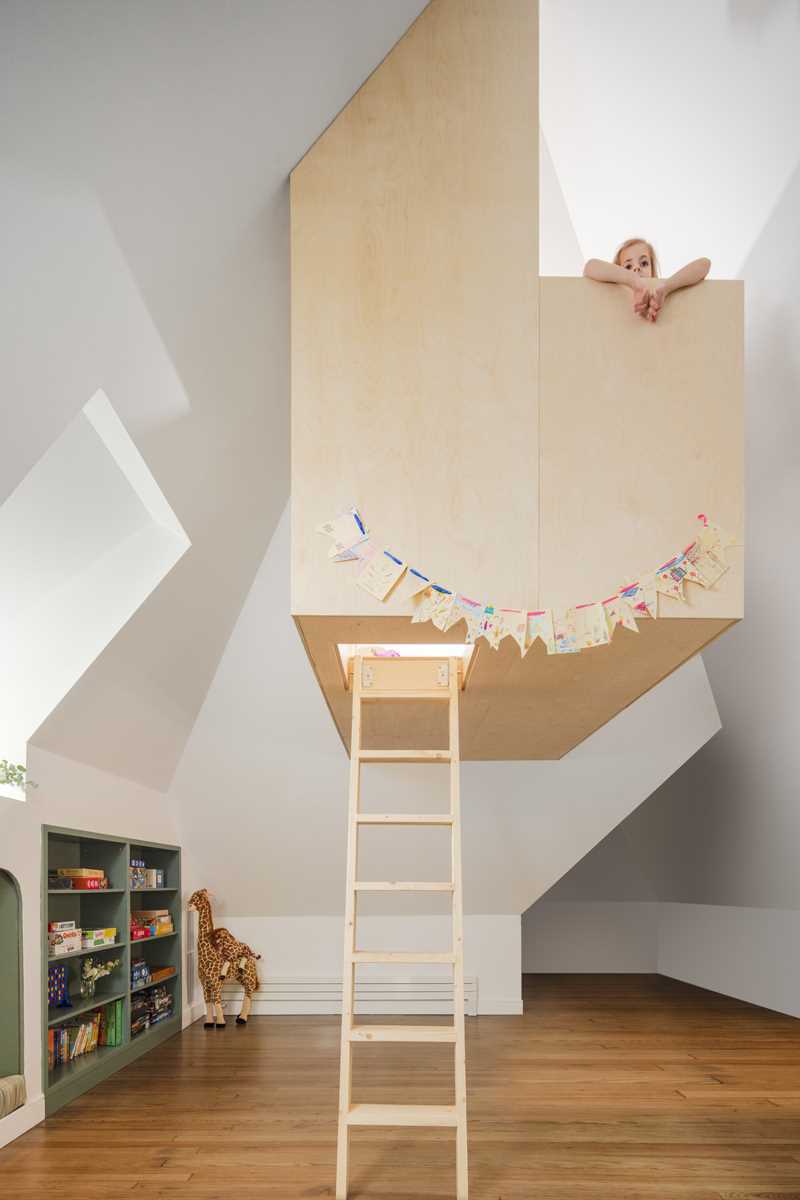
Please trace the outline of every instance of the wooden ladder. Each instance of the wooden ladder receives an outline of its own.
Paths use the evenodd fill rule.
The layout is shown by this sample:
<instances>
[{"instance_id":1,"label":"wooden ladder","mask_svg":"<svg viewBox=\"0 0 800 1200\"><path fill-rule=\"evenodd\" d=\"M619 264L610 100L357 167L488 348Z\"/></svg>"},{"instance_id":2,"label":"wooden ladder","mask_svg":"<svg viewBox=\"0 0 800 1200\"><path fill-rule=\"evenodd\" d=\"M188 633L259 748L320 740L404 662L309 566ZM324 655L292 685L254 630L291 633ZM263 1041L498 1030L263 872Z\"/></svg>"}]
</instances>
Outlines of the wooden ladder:
<instances>
[{"instance_id":1,"label":"wooden ladder","mask_svg":"<svg viewBox=\"0 0 800 1200\"><path fill-rule=\"evenodd\" d=\"M347 884L344 931L343 980L336 1199L347 1200L350 1133L354 1126L406 1126L451 1127L456 1129L457 1200L467 1200L468 1193L461 845L459 778L459 659L363 658L358 656L353 660L351 753L347 858ZM382 1042L424 1043L445 1042L454 1045L455 1104L451 1105L355 1104L351 1102L352 1044ZM360 963L443 963L453 966L454 1021L452 1025L360 1025L354 1022L355 970ZM357 894L369 891L430 891L450 893L452 900L452 948L442 953L388 951L367 952L356 949ZM365 825L451 827L451 879L446 882L359 882L357 875L359 829ZM440 814L369 814L360 812L361 765L366 762L441 763L450 764L449 812ZM445 750L363 750L361 746L362 703L384 700L447 700L449 712L449 748Z\"/></svg>"}]
</instances>

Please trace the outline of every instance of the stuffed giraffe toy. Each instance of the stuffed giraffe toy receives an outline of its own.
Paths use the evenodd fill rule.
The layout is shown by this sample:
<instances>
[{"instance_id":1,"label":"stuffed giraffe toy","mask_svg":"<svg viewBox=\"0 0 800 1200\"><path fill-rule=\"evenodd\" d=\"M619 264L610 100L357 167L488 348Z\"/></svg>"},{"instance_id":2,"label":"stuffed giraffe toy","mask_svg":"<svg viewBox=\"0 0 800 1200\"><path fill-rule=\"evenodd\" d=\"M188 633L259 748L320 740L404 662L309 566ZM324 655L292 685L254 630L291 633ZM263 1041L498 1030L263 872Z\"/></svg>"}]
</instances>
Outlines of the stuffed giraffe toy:
<instances>
[{"instance_id":1,"label":"stuffed giraffe toy","mask_svg":"<svg viewBox=\"0 0 800 1200\"><path fill-rule=\"evenodd\" d=\"M225 1028L225 1019L221 1001L222 987L233 963L235 967L232 977L242 984L245 994L240 1013L236 1019L237 1026L246 1024L249 1016L253 993L257 990L258 981L255 963L260 957L249 946L239 941L225 928L214 929L208 889L200 889L191 895L188 908L198 912L197 968L207 1009L207 1018L203 1028Z\"/></svg>"}]
</instances>

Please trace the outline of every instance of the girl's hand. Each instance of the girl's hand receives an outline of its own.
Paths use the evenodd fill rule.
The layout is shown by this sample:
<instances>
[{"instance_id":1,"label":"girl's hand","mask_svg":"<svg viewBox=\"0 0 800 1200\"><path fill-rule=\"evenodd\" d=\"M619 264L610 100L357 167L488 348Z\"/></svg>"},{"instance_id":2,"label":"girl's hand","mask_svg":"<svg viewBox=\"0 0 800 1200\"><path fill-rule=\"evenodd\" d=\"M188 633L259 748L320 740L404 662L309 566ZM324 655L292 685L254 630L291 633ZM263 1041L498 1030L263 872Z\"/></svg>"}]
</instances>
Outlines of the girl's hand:
<instances>
[{"instance_id":1,"label":"girl's hand","mask_svg":"<svg viewBox=\"0 0 800 1200\"><path fill-rule=\"evenodd\" d=\"M661 282L650 292L649 299L649 304L647 312L647 319L652 322L656 321L665 301L667 293L667 287L666 282Z\"/></svg>"},{"instance_id":2,"label":"girl's hand","mask_svg":"<svg viewBox=\"0 0 800 1200\"><path fill-rule=\"evenodd\" d=\"M633 295L633 309L635 313L643 318L647 320L650 300L650 287L636 274L631 282L631 286Z\"/></svg>"}]
</instances>

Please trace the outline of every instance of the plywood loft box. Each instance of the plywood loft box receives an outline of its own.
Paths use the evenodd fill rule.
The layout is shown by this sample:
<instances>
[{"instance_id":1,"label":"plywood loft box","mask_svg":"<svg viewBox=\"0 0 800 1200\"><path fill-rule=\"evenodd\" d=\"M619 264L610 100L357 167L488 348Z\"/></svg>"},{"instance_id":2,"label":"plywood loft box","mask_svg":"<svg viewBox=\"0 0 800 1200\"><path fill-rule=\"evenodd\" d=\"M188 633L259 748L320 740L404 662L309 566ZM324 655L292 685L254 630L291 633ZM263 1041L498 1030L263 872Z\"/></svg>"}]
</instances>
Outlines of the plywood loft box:
<instances>
[{"instance_id":1,"label":"plywood loft box","mask_svg":"<svg viewBox=\"0 0 800 1200\"><path fill-rule=\"evenodd\" d=\"M464 623L444 635L430 625L409 624L410 605L375 600L356 586L354 565L330 563L316 525L354 503L383 543L442 584L489 603L533 609L600 600L686 547L702 511L741 540L743 517L743 284L711 281L671 296L655 326L633 316L627 290L586 280L538 277L538 13L532 0L434 0L293 171L291 178L292 386L292 613L344 744L349 745L350 706L336 644L464 641ZM550 657L538 642L523 659L509 638L495 651L480 642L460 708L463 759L559 758L743 616L742 548L727 551L731 569L713 590L688 587L689 605L660 597L660 619L639 621L639 633L618 629L610 646ZM424 745L407 722L423 725L435 747L439 731L407 706L383 733L384 746Z\"/></svg>"}]
</instances>

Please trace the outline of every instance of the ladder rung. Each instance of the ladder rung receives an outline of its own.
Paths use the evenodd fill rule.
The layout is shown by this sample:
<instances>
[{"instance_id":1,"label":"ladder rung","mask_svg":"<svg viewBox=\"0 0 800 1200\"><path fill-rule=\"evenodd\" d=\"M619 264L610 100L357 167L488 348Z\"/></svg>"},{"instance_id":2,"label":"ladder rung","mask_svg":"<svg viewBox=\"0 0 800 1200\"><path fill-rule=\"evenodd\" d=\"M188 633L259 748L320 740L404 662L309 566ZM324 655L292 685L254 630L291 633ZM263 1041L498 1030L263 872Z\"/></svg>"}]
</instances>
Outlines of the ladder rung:
<instances>
[{"instance_id":1,"label":"ladder rung","mask_svg":"<svg viewBox=\"0 0 800 1200\"><path fill-rule=\"evenodd\" d=\"M408 964L437 963L454 964L456 955L452 952L395 951L356 951L351 954L351 960L354 964L369 963L393 963Z\"/></svg>"},{"instance_id":2,"label":"ladder rung","mask_svg":"<svg viewBox=\"0 0 800 1200\"><path fill-rule=\"evenodd\" d=\"M392 814L370 813L356 813L357 822L363 824L390 825L439 825L443 826L452 825L453 821L452 815L444 813L438 814Z\"/></svg>"},{"instance_id":3,"label":"ladder rung","mask_svg":"<svg viewBox=\"0 0 800 1200\"><path fill-rule=\"evenodd\" d=\"M400 700L427 700L431 699L448 701L450 697L449 688L438 688L436 689L398 690L362 690L360 697L362 701L368 701L385 699Z\"/></svg>"},{"instance_id":4,"label":"ladder rung","mask_svg":"<svg viewBox=\"0 0 800 1200\"><path fill-rule=\"evenodd\" d=\"M347 1118L347 1125L398 1126L418 1126L455 1127L458 1123L456 1106L413 1105L355 1104L350 1107Z\"/></svg>"},{"instance_id":5,"label":"ladder rung","mask_svg":"<svg viewBox=\"0 0 800 1200\"><path fill-rule=\"evenodd\" d=\"M448 1025L431 1026L419 1025L374 1025L357 1025L350 1030L350 1042L436 1042L455 1043L456 1037L455 1027Z\"/></svg>"},{"instance_id":6,"label":"ladder rung","mask_svg":"<svg viewBox=\"0 0 800 1200\"><path fill-rule=\"evenodd\" d=\"M437 882L395 881L364 881L354 883L355 890L365 892L383 892L392 891L415 892L451 892L455 889L452 882L441 881Z\"/></svg>"},{"instance_id":7,"label":"ladder rung","mask_svg":"<svg viewBox=\"0 0 800 1200\"><path fill-rule=\"evenodd\" d=\"M365 762L385 763L392 762L423 763L435 762L448 763L451 759L450 750L386 750L362 750L359 755L360 761Z\"/></svg>"}]
</instances>

